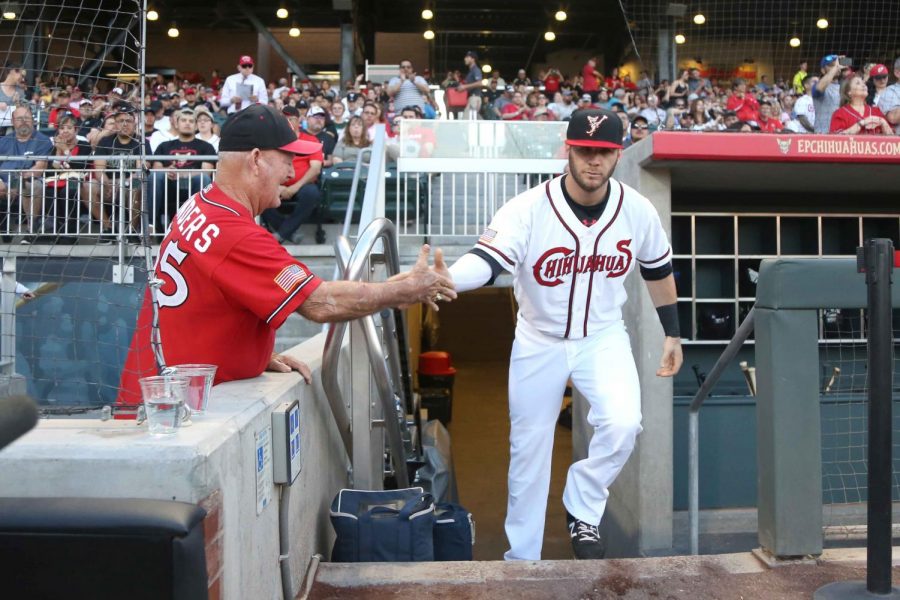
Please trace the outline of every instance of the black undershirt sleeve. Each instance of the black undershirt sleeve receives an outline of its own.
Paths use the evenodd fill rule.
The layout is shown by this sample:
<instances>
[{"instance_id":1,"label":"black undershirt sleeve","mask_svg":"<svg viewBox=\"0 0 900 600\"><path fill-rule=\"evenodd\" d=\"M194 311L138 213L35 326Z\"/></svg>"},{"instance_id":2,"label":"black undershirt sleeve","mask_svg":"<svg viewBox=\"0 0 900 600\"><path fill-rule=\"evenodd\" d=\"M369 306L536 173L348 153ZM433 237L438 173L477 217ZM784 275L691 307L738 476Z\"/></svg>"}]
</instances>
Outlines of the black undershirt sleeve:
<instances>
[{"instance_id":1,"label":"black undershirt sleeve","mask_svg":"<svg viewBox=\"0 0 900 600\"><path fill-rule=\"evenodd\" d=\"M485 285L493 285L498 276L504 272L505 270L496 259L485 251L478 248L473 248L468 252L483 259L489 264L492 273L491 278L487 281Z\"/></svg>"},{"instance_id":2,"label":"black undershirt sleeve","mask_svg":"<svg viewBox=\"0 0 900 600\"><path fill-rule=\"evenodd\" d=\"M646 268L640 265L640 272L643 279L647 281L657 281L663 279L673 273L673 268L672 263L670 260L667 264L654 268Z\"/></svg>"}]
</instances>

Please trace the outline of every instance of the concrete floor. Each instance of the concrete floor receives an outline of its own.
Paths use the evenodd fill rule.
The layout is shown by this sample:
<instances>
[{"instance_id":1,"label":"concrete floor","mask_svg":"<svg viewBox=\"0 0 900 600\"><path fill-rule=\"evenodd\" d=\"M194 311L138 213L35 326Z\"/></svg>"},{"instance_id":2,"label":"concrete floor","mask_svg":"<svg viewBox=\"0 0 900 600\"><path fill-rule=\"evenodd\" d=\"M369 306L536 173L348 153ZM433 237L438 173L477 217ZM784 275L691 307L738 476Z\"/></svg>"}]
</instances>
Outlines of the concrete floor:
<instances>
[{"instance_id":1,"label":"concrete floor","mask_svg":"<svg viewBox=\"0 0 900 600\"><path fill-rule=\"evenodd\" d=\"M503 528L506 509L507 487L506 479L509 460L509 425L507 395L507 380L508 360L455 363L457 371L454 395L453 419L449 427L458 486L460 503L472 512L476 521L476 540L474 555L475 560L501 560L508 547ZM572 455L572 437L569 429L557 425L555 437L551 481L542 559L570 559L572 555L561 498L567 471Z\"/></svg>"}]
</instances>

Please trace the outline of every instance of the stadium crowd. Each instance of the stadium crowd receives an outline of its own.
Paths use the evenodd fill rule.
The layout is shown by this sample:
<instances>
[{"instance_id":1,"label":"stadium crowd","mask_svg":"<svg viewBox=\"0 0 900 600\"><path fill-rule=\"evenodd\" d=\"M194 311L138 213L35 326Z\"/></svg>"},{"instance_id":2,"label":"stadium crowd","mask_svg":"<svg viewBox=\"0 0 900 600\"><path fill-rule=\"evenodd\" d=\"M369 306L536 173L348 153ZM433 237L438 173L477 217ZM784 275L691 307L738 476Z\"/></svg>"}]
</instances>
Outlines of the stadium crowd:
<instances>
[{"instance_id":1,"label":"stadium crowd","mask_svg":"<svg viewBox=\"0 0 900 600\"><path fill-rule=\"evenodd\" d=\"M327 80L267 82L256 73L252 56L240 56L234 73L224 78L214 71L207 82L157 76L146 82L143 103L138 85L121 83L107 90L79 83L75 76L59 76L27 85L26 71L18 64L6 65L0 85L0 127L8 134L0 138L0 154L18 158L0 163L0 201L19 207L17 229L43 233L59 231L59 224L47 218L48 207L63 202L81 204L102 233L112 232L112 169L107 160L88 156L152 154L146 166L152 168L153 223L160 233L182 200L207 183L218 147L218 132L228 115L256 103L268 104L284 114L298 135L322 142L321 153L295 159L295 178L283 186L280 193L290 210L262 215L278 240L299 242L298 230L321 202L320 180L323 170L355 159L373 140L376 123L385 123L389 139L389 158L394 157L401 120L446 118L524 121L568 120L577 109L601 107L615 111L623 121L626 147L660 130L873 135L900 135L900 57L890 66L873 62L856 69L849 58L832 53L820 59L811 70L805 61L791 78L777 77L770 84L764 74L755 83L738 78L727 81L704 77L699 68L684 69L676 81L654 81L645 70L635 77L615 67L605 76L597 70L597 59L589 59L578 73L565 75L554 67L531 76L523 68L508 82L496 69L486 79L472 50L463 56L465 71L452 71L436 82L427 68L419 75L410 59L399 62L397 75L385 82L349 81L340 89ZM139 226L139 198L133 187L127 223L133 231ZM435 143L425 132L420 142L426 157ZM29 160L28 155L59 155L56 161ZM42 178L44 169L56 169L54 177ZM63 219L70 219L71 208L63 208ZM9 231L10 217L3 221Z\"/></svg>"}]
</instances>

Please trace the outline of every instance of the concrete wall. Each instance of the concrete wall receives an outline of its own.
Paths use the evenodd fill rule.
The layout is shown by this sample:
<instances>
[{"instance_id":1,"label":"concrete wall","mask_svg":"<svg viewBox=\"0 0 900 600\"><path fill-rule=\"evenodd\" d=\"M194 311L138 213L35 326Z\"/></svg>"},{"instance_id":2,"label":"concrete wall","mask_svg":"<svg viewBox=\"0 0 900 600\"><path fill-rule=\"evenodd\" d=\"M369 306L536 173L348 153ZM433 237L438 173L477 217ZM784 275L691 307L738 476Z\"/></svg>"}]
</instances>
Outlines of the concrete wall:
<instances>
[{"instance_id":1,"label":"concrete wall","mask_svg":"<svg viewBox=\"0 0 900 600\"><path fill-rule=\"evenodd\" d=\"M631 458L611 488L606 512L602 526L608 536L608 557L655 555L669 553L672 547L673 470L672 466L673 430L672 380L655 376L660 360L664 336L654 307L640 275L635 272L628 276L626 285L629 301L624 305L623 313L640 379L642 403L643 429ZM671 210L671 184L668 170L644 170L640 164L651 155L651 141L643 141L625 151L615 173L617 178L650 199L659 212L664 226L670 234ZM592 431L586 425L587 402L576 392L574 396L575 414L573 432L574 460L584 459Z\"/></svg>"},{"instance_id":2,"label":"concrete wall","mask_svg":"<svg viewBox=\"0 0 900 600\"><path fill-rule=\"evenodd\" d=\"M256 434L270 425L272 408L289 399L301 400L302 470L292 489L290 527L291 549L290 560L296 588L313 553L329 554L333 536L326 513L334 494L346 484L346 457L318 379L324 336L320 335L292 349L289 354L308 363L317 377L308 387L297 374L266 374L257 378L215 386L207 414L196 418L194 424L167 439L151 438L144 427L130 421L103 422L85 419L45 420L37 428L0 453L0 493L9 497L128 497L169 499L201 504L210 511L205 524L211 597L238 599L281 598L278 539L278 489L273 485L264 486L272 501L257 515Z\"/></svg>"}]
</instances>

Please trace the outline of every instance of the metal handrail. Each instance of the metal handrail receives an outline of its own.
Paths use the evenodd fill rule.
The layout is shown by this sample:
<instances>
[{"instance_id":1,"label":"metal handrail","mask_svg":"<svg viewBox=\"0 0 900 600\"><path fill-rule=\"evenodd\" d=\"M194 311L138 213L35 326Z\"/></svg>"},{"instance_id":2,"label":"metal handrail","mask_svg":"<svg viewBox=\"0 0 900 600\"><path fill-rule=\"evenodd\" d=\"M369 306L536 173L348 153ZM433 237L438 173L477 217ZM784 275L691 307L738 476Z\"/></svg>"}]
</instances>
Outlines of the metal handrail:
<instances>
[{"instance_id":1,"label":"metal handrail","mask_svg":"<svg viewBox=\"0 0 900 600\"><path fill-rule=\"evenodd\" d=\"M692 555L697 555L699 551L699 410L726 368L732 361L742 346L754 329L755 308L753 306L703 382L691 403L689 410L689 459L688 478L690 549Z\"/></svg>"},{"instance_id":2,"label":"metal handrail","mask_svg":"<svg viewBox=\"0 0 900 600\"><path fill-rule=\"evenodd\" d=\"M405 406L391 382L399 382L400 373L388 372L397 370L392 359L386 363L384 349L378 335L373 316L361 318L368 353L376 385L385 416L384 420L397 484L401 487L408 487L409 479L406 467L406 452L404 446L404 438L409 438L405 415ZM343 338L348 322L337 322L329 327L323 352L322 371L323 387L347 453L352 460L352 439L350 421L338 382L338 366ZM383 217L374 220L362 233L356 246L343 269L344 279L351 281L360 280L375 245L382 239L388 276L399 273L399 256L396 233L393 223ZM342 264L349 244L342 235L336 244L336 256ZM393 311L387 311L391 316L387 317L389 327L394 324ZM396 355L396 337L395 341L392 355Z\"/></svg>"}]
</instances>

